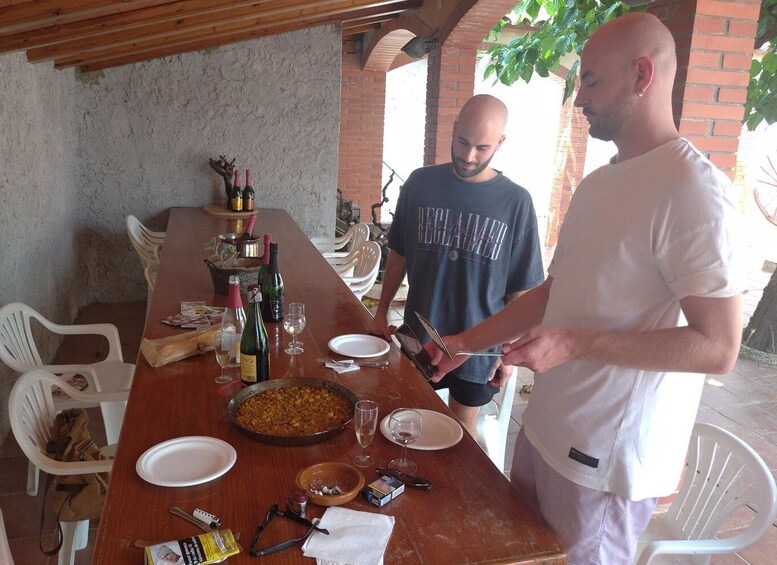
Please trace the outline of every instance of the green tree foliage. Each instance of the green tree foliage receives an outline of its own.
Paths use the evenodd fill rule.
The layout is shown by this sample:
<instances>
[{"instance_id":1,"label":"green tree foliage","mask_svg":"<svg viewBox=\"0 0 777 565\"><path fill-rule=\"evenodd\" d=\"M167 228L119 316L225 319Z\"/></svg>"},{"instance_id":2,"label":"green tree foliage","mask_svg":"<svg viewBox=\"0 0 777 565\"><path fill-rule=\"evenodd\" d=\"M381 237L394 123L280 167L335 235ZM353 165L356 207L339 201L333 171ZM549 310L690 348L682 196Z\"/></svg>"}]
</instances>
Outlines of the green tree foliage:
<instances>
[{"instance_id":1,"label":"green tree foliage","mask_svg":"<svg viewBox=\"0 0 777 565\"><path fill-rule=\"evenodd\" d=\"M755 42L755 47L763 52L763 58L754 58L751 68L745 110L744 122L752 132L763 120L768 124L774 123L777 119L777 45L774 40L777 30L777 0L763 0L762 2Z\"/></svg>"},{"instance_id":2,"label":"green tree foliage","mask_svg":"<svg viewBox=\"0 0 777 565\"><path fill-rule=\"evenodd\" d=\"M583 46L593 31L608 21L625 13L646 8L630 8L618 0L524 0L491 31L494 38L508 23L525 25L529 32L505 44L498 44L489 49L491 60L485 72L485 78L491 76L509 86L519 79L528 83L535 73L543 77L558 71L563 57L573 52L579 55ZM773 40L777 34L777 0L762 0L761 10L756 40L753 47L762 47L763 56L754 58L750 74L744 121L749 129L753 130L763 121L769 124L777 122L777 45ZM578 64L577 59L565 77L564 102L572 95L578 74Z\"/></svg>"}]
</instances>

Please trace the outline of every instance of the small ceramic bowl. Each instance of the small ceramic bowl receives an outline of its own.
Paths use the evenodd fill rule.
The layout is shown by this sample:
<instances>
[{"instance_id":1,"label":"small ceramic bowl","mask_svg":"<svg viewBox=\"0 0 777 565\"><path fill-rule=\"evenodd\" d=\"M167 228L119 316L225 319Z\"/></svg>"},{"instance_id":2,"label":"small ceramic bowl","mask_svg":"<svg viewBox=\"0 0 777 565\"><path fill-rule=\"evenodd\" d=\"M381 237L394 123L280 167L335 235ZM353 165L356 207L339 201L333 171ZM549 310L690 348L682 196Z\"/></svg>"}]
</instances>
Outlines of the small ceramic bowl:
<instances>
[{"instance_id":1,"label":"small ceramic bowl","mask_svg":"<svg viewBox=\"0 0 777 565\"><path fill-rule=\"evenodd\" d=\"M299 472L296 478L296 483L298 487L307 491L309 501L320 506L336 506L348 503L356 497L364 485L365 480L361 472L355 467L347 463L339 462L325 462L308 467ZM314 491L320 492L324 489L333 489L338 486L341 493L337 494L318 494Z\"/></svg>"}]
</instances>

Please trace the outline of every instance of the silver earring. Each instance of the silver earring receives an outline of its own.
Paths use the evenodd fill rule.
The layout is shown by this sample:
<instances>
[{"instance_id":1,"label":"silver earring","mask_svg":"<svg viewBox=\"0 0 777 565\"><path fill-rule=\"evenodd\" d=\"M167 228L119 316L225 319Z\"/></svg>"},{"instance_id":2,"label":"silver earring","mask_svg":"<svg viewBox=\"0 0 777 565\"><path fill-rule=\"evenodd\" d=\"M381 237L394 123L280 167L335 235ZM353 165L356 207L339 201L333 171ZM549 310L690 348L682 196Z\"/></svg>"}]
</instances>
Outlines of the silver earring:
<instances>
[{"instance_id":1,"label":"silver earring","mask_svg":"<svg viewBox=\"0 0 777 565\"><path fill-rule=\"evenodd\" d=\"M645 91L643 90L639 90L637 93L638 96L641 97L645 94Z\"/></svg>"}]
</instances>

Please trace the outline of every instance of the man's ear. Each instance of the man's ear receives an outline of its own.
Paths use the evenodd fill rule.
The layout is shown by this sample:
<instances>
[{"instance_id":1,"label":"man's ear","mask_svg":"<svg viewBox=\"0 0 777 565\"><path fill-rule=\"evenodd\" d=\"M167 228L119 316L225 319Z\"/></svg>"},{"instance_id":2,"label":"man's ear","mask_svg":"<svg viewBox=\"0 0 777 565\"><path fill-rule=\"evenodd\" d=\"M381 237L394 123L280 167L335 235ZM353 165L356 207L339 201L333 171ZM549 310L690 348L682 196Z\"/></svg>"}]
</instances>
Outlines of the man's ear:
<instances>
[{"instance_id":1,"label":"man's ear","mask_svg":"<svg viewBox=\"0 0 777 565\"><path fill-rule=\"evenodd\" d=\"M506 138L505 134L501 135L498 141L495 151L499 149L505 140Z\"/></svg>"},{"instance_id":2,"label":"man's ear","mask_svg":"<svg viewBox=\"0 0 777 565\"><path fill-rule=\"evenodd\" d=\"M653 62L649 57L639 57L636 62L636 69L637 73L636 80L634 87L634 92L638 93L647 91L653 79L655 70Z\"/></svg>"}]
</instances>

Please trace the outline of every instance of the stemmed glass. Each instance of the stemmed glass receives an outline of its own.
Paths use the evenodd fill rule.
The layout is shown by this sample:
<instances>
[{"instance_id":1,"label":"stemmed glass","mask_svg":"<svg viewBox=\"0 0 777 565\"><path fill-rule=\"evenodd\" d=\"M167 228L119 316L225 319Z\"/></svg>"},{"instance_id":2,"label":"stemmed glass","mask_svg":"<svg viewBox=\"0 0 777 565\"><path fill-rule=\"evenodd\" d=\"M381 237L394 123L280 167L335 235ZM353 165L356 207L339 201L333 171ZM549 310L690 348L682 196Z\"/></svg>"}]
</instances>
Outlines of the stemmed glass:
<instances>
[{"instance_id":1,"label":"stemmed glass","mask_svg":"<svg viewBox=\"0 0 777 565\"><path fill-rule=\"evenodd\" d=\"M421 433L422 416L418 411L404 408L400 408L392 412L389 419L389 429L395 442L403 446L400 458L392 460L388 467L411 474L416 472L417 465L405 457L407 445L417 440Z\"/></svg>"},{"instance_id":2,"label":"stemmed glass","mask_svg":"<svg viewBox=\"0 0 777 565\"><path fill-rule=\"evenodd\" d=\"M292 336L292 340L289 345L285 348L285 352L291 355L297 355L304 351L297 339L297 335L301 333L304 329L306 324L305 311L305 306L301 303L290 303L286 314L283 319L283 329Z\"/></svg>"},{"instance_id":3,"label":"stemmed glass","mask_svg":"<svg viewBox=\"0 0 777 565\"><path fill-rule=\"evenodd\" d=\"M236 332L234 327L227 327L218 330L214 334L213 343L217 362L221 368L221 374L214 379L216 383L222 384L231 382L233 378L225 373L225 368L235 353L235 348Z\"/></svg>"},{"instance_id":4,"label":"stemmed glass","mask_svg":"<svg viewBox=\"0 0 777 565\"><path fill-rule=\"evenodd\" d=\"M378 414L378 406L376 402L369 400L360 400L355 404L354 419L354 424L357 440L361 448L361 454L353 458L353 463L358 467L370 467L373 463L373 458L365 453L365 448L369 446L374 436L376 430Z\"/></svg>"}]
</instances>

